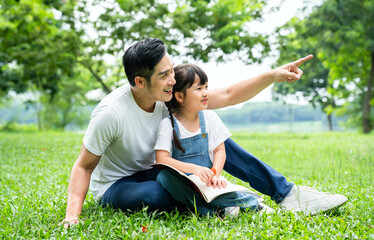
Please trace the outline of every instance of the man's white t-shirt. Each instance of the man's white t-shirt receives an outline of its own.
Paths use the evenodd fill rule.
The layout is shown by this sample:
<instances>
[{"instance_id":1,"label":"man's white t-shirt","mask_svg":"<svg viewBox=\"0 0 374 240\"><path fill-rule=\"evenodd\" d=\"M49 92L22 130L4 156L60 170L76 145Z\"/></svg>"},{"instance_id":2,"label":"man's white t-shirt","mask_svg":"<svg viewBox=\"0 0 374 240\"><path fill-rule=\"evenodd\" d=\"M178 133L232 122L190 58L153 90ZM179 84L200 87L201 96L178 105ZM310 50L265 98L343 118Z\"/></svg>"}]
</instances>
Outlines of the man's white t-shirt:
<instances>
[{"instance_id":1,"label":"man's white t-shirt","mask_svg":"<svg viewBox=\"0 0 374 240\"><path fill-rule=\"evenodd\" d=\"M107 189L116 181L123 177L132 175L139 171L150 169L155 160L154 152L153 148L156 142L158 128L162 119L168 116L168 110L163 102L157 102L153 113L146 112L137 105L133 97L130 86L131 85L127 84L115 90L104 98L95 109L91 115L91 119L84 137L83 143L87 150L101 158L91 177L90 188L95 200L100 200Z\"/></svg>"},{"instance_id":2,"label":"man's white t-shirt","mask_svg":"<svg viewBox=\"0 0 374 240\"><path fill-rule=\"evenodd\" d=\"M208 134L209 152L210 160L213 161L213 150L217 147L232 135L227 128L223 123L219 117L214 111L210 110L203 111L205 120L206 130ZM157 136L157 141L154 150L163 150L168 151L172 156L172 142L173 136L171 123L170 118L165 118L161 122ZM179 129L180 139L192 137L201 133L200 127L196 132L191 132L186 129L178 120L179 119L175 118Z\"/></svg>"}]
</instances>

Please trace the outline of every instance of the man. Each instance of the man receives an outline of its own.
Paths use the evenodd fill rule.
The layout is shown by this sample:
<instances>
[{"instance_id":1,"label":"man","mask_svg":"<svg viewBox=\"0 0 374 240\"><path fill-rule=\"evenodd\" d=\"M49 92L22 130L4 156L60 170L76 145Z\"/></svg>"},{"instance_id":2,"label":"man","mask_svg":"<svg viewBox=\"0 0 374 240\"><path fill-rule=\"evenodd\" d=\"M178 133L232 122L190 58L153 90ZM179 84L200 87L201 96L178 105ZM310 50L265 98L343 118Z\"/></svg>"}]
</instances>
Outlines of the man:
<instances>
[{"instance_id":1,"label":"man","mask_svg":"<svg viewBox=\"0 0 374 240\"><path fill-rule=\"evenodd\" d=\"M168 211L180 205L155 181L158 171L150 166L154 161L154 153L153 148L156 140L158 127L162 119L167 116L168 112L163 102L171 101L172 95L172 90L175 83L173 67L173 63L166 50L164 43L158 39L146 39L135 44L126 51L123 57L123 63L129 83L117 89L105 97L92 113L91 120L83 140L82 149L72 169L68 188L67 209L63 223L65 227L78 223L82 207L89 185L95 200L123 211L140 209L144 206L148 206L148 210L163 210ZM243 149L230 139L225 142L227 158L224 169L230 174L247 182L255 189L260 192L268 195L285 210L301 211L314 214L320 211L325 211L339 206L347 201L347 197L337 194L333 195L319 192L309 188L298 186L288 182L285 177ZM295 82L301 77L302 73L298 66L313 57L311 55L249 79L235 84L227 88L210 90L210 99L209 108L214 109L228 106L243 102L251 98L274 82Z\"/></svg>"}]
</instances>

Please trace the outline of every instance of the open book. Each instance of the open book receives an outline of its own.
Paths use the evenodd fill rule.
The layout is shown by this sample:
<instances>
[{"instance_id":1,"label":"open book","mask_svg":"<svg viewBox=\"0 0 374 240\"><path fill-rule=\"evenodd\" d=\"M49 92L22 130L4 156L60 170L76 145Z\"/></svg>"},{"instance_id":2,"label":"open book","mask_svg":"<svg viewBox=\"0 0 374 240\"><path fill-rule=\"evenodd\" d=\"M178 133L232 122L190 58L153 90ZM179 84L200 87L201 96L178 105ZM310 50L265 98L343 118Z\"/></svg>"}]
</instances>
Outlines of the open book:
<instances>
[{"instance_id":1,"label":"open book","mask_svg":"<svg viewBox=\"0 0 374 240\"><path fill-rule=\"evenodd\" d=\"M223 179L227 181L227 186L224 188L218 189L220 188L213 188L213 186L207 186L206 183L202 182L199 177L193 174L189 175L188 175L181 171L169 165L160 163L156 163L158 164L154 164L150 165L152 166L159 169L168 168L173 170L177 172L188 180L196 190L205 200L208 204L210 202L217 197L223 194L237 191L250 193L256 197L261 198L258 194L251 191L247 188L243 186L235 184L230 183L224 176L220 175L218 179Z\"/></svg>"}]
</instances>

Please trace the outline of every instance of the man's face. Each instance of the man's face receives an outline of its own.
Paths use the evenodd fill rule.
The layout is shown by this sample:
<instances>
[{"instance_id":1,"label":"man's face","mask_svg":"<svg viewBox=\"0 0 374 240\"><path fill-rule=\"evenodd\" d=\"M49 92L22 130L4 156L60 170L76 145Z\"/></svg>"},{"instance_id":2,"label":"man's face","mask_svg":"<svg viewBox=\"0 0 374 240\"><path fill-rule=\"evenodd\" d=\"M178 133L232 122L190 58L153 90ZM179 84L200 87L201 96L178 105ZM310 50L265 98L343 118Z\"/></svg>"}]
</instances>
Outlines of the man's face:
<instances>
[{"instance_id":1,"label":"man's face","mask_svg":"<svg viewBox=\"0 0 374 240\"><path fill-rule=\"evenodd\" d=\"M175 74L173 68L173 63L169 55L166 53L159 63L155 66L155 70L151 78L150 84L147 85L147 92L154 100L159 101L167 102L171 100L172 96L172 88L176 82L174 78Z\"/></svg>"}]
</instances>

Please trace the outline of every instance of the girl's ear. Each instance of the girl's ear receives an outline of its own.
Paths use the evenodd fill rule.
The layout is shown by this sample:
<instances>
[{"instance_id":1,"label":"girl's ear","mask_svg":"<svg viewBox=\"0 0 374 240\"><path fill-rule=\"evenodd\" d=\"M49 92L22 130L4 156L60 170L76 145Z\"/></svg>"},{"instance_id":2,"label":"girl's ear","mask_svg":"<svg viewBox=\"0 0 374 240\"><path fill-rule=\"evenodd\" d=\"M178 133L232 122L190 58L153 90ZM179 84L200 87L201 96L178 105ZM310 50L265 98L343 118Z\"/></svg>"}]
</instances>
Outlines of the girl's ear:
<instances>
[{"instance_id":1,"label":"girl's ear","mask_svg":"<svg viewBox=\"0 0 374 240\"><path fill-rule=\"evenodd\" d=\"M144 77L136 76L134 80L135 81L135 85L140 88L145 88L146 86L146 79Z\"/></svg>"},{"instance_id":2,"label":"girl's ear","mask_svg":"<svg viewBox=\"0 0 374 240\"><path fill-rule=\"evenodd\" d=\"M184 100L184 94L181 92L175 92L175 97L178 102L182 103Z\"/></svg>"}]
</instances>

